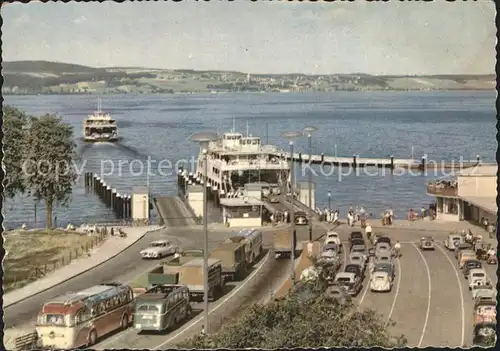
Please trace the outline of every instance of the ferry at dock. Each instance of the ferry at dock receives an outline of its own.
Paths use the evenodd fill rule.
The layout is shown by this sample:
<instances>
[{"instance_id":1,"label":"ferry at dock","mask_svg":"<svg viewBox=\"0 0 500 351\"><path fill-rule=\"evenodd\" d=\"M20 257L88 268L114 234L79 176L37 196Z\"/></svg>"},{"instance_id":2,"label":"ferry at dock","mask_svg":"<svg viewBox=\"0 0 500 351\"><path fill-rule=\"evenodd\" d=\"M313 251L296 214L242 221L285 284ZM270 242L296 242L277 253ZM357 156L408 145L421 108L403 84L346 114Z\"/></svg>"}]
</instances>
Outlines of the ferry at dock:
<instances>
[{"instance_id":1,"label":"ferry at dock","mask_svg":"<svg viewBox=\"0 0 500 351\"><path fill-rule=\"evenodd\" d=\"M245 185L251 183L269 184L269 191L274 194L279 194L290 181L290 163L283 157L277 156L283 153L274 145L262 145L261 138L250 134L244 135L234 131L223 133L219 140L209 143L207 154L207 172L208 186L217 193L219 198L232 197L243 197ZM197 161L197 167L193 178L198 182L203 179L203 162L204 156L201 149Z\"/></svg>"}]
</instances>

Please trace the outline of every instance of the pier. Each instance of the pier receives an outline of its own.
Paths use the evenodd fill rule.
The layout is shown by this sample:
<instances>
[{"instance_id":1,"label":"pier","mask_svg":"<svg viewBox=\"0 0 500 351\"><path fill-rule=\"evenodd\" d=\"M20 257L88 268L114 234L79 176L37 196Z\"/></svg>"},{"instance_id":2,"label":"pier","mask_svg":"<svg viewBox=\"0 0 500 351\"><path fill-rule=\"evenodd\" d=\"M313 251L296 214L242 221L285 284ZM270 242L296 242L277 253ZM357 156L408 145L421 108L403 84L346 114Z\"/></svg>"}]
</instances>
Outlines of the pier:
<instances>
[{"instance_id":1,"label":"pier","mask_svg":"<svg viewBox=\"0 0 500 351\"><path fill-rule=\"evenodd\" d=\"M100 177L90 172L85 172L84 177L85 189L89 192L93 193L99 197L107 207L112 209L117 218L124 219L131 218L132 213L131 196L126 194L120 194L116 189L109 185Z\"/></svg>"},{"instance_id":2,"label":"pier","mask_svg":"<svg viewBox=\"0 0 500 351\"><path fill-rule=\"evenodd\" d=\"M357 155L350 157L344 157L328 156L323 154L317 155L312 155L310 161L308 154L298 152L293 154L293 162L303 162L318 165L323 165L345 167L357 167L361 168L368 167L373 167L395 169L406 169L423 170L436 168L447 169L453 169L470 168L479 165L481 161L479 156L474 160L458 162L436 161L429 161L427 157L423 156L420 160L416 159L406 159L396 158L392 155L385 158L364 158ZM291 158L289 153L284 152L280 154L274 154L275 157L280 157L289 161Z\"/></svg>"}]
</instances>

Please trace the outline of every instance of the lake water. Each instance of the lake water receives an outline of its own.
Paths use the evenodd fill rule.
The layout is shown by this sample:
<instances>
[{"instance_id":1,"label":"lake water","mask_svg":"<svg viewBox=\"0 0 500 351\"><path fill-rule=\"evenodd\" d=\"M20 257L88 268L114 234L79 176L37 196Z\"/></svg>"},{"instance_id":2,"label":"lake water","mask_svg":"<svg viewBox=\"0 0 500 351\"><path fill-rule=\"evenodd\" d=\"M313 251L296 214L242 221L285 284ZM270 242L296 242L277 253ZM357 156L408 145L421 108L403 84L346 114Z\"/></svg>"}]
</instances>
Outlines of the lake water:
<instances>
[{"instance_id":1,"label":"lake water","mask_svg":"<svg viewBox=\"0 0 500 351\"><path fill-rule=\"evenodd\" d=\"M73 126L85 171L99 172L102 167L106 182L122 193L130 193L132 186L145 186L147 182L146 171L140 172L141 165L147 168L145 159L149 156L152 161L149 182L153 195L171 195L177 192L175 170L168 170L167 166L183 159L188 160L198 154L199 146L188 141L189 134L206 129L222 132L232 130L234 117L236 130L245 133L247 121L249 134L261 136L263 140L288 150L288 142L279 137L281 131L300 130L308 124L318 128L313 137L313 153L338 156L383 157L410 158L412 154L419 160L426 153L429 160L443 160L475 159L478 153L484 161L494 162L497 149L495 119L495 92L339 92L334 93L153 95L147 96L120 95L103 97L103 110L112 114L117 120L123 139L119 145L107 144L85 145L81 140L83 119L96 108L97 96L5 96L5 103L21 108L31 114L57 113ZM339 207L343 214L350 205L361 205L376 215L392 206L396 215L405 216L409 208L418 208L433 201L425 192L425 184L430 178L443 175L392 175L387 171L375 169L340 177L338 168L333 175L323 175L316 167L316 202L321 205L328 204L327 191L331 190L332 207ZM59 224L104 221L113 219L113 213L94 196L85 194L82 177L75 186L70 208L57 208L55 212ZM4 210L6 228L34 223L34 200L20 197L6 202ZM307 152L307 138L296 140L296 150ZM38 223L43 224L43 204L38 204ZM299 173L298 181L307 176ZM160 172L157 165L163 159L162 163Z\"/></svg>"}]
</instances>

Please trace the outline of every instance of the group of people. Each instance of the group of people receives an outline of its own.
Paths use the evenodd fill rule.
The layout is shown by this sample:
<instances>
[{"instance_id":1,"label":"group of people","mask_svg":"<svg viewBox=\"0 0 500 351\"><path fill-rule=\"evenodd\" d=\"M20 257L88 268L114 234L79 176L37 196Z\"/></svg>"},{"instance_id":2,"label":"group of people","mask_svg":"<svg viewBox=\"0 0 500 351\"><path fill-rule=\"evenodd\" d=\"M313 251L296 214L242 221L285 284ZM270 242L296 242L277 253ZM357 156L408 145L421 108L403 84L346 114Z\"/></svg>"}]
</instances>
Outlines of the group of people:
<instances>
[{"instance_id":1,"label":"group of people","mask_svg":"<svg viewBox=\"0 0 500 351\"><path fill-rule=\"evenodd\" d=\"M321 221L325 221L329 223L338 224L340 211L337 209L333 210L329 208L324 208L322 211L320 208L316 208L315 211L320 217Z\"/></svg>"},{"instance_id":2,"label":"group of people","mask_svg":"<svg viewBox=\"0 0 500 351\"><path fill-rule=\"evenodd\" d=\"M428 218L432 220L436 219L436 213L434 208L433 207L429 207L429 209L422 207L419 213L415 210L414 209L410 209L408 213L408 220L411 221Z\"/></svg>"}]
</instances>

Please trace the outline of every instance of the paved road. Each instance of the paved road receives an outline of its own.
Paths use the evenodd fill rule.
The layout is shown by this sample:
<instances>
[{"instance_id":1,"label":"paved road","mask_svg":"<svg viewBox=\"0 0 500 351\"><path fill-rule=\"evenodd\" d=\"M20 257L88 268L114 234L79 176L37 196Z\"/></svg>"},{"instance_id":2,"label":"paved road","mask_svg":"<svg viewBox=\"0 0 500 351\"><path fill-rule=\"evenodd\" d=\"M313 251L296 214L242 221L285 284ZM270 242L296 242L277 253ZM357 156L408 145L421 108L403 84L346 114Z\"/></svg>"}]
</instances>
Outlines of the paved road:
<instances>
[{"instance_id":1,"label":"paved road","mask_svg":"<svg viewBox=\"0 0 500 351\"><path fill-rule=\"evenodd\" d=\"M265 300L272 292L278 290L290 271L290 261L286 259L275 259L274 254L265 262L257 262L256 269L262 266L255 277L249 276L244 282L230 283L233 288L217 301L209 303L211 332L218 330L225 323L229 323L231 319L240 313L243 306L258 301ZM202 321L196 322L197 318L201 318L201 314L175 329L157 333L139 333L132 328L108 337L97 345L96 349L111 348L135 348L156 349L173 347L180 342L192 336L200 331ZM225 233L211 233L210 242L214 245L224 240L230 234ZM263 234L263 246L268 247L272 246L274 232L266 230ZM297 227L298 241L308 238L308 227ZM314 233L316 237L323 235L323 226L315 226ZM198 235L192 230L188 235L197 235L201 238L201 229ZM201 310L202 306L196 303L192 308Z\"/></svg>"},{"instance_id":2,"label":"paved road","mask_svg":"<svg viewBox=\"0 0 500 351\"><path fill-rule=\"evenodd\" d=\"M371 308L382 314L386 320L391 319L397 323L393 328L395 336L404 334L408 340L408 346L425 347L429 346L440 347L458 347L472 344L472 322L473 304L467 281L459 268L452 252L447 251L442 242L446 236L446 231L441 235L433 233L437 246L435 251L422 252L419 247L419 240L422 235L421 231L405 229L386 231L393 241L398 240L402 243L402 256L399 260L395 260L396 270L396 276L392 291L388 293L374 293L369 290L369 278L365 278L363 291L354 299L360 308ZM485 269L492 282L496 285L496 266L485 265ZM350 229L344 226L337 229L343 240L347 240Z\"/></svg>"},{"instance_id":3,"label":"paved road","mask_svg":"<svg viewBox=\"0 0 500 351\"><path fill-rule=\"evenodd\" d=\"M46 291L24 301L4 309L4 323L7 328L15 326L23 326L34 321L39 310L45 301L69 291L78 291L96 284L112 281L126 282L132 280L137 276L153 267L158 262L152 261L141 260L139 253L142 249L146 247L150 241L163 238L167 238L171 240L182 247L196 247L195 241L196 235L191 234L189 235L177 236L178 230L174 232L167 228L163 230L147 234L136 243L125 250L113 259L69 281L54 287ZM190 232L185 229L184 232Z\"/></svg>"}]
</instances>

